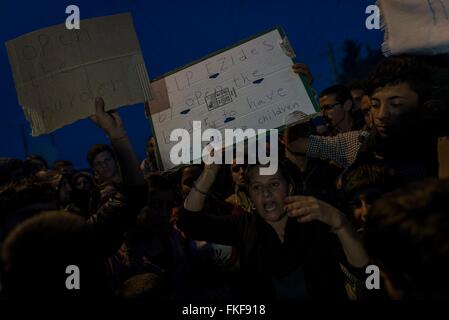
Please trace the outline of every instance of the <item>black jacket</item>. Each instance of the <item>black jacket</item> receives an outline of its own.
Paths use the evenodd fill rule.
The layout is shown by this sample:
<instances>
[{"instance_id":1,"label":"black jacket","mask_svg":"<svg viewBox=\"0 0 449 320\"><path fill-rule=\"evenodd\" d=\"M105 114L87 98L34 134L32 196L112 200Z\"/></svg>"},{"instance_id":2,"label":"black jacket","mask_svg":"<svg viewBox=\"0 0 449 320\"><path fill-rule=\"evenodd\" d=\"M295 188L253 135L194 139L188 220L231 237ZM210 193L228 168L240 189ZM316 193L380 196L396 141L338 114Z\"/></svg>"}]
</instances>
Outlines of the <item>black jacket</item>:
<instances>
[{"instance_id":1,"label":"black jacket","mask_svg":"<svg viewBox=\"0 0 449 320\"><path fill-rule=\"evenodd\" d=\"M197 240L203 240L237 247L240 251L241 285L241 297L257 300L274 300L276 296L272 281L274 277L283 277L299 267L303 268L307 295L311 298L323 298L331 300L337 300L345 299L344 279L339 267L338 260L339 251L335 236L330 233L327 226L319 222L313 222L302 224L298 223L296 219L288 219L285 229L284 243L281 242L273 228L257 214L247 213L237 216L233 215L219 216L190 211L183 209L179 217L178 226L187 236Z\"/></svg>"}]
</instances>

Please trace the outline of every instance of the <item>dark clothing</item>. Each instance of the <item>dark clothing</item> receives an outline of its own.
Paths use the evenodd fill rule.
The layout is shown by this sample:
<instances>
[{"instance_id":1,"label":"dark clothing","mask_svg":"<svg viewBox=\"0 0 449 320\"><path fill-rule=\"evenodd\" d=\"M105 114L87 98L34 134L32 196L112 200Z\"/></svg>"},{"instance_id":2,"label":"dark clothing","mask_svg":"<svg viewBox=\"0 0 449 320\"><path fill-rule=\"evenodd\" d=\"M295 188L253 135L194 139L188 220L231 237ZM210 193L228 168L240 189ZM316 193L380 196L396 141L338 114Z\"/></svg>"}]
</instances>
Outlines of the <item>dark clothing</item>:
<instances>
[{"instance_id":1,"label":"dark clothing","mask_svg":"<svg viewBox=\"0 0 449 320\"><path fill-rule=\"evenodd\" d=\"M285 229L284 243L281 242L273 228L257 214L251 213L245 213L238 215L216 216L182 209L177 225L187 236L197 240L203 240L226 245L236 246L240 252L241 284L240 293L243 298L262 300L271 300L276 299L275 291L273 287L273 278L279 278L284 277L296 271L300 265L303 269L307 293L310 298L344 299L345 295L344 289L343 276L339 268L337 256L338 251L334 245L336 240L334 235L329 233L327 226L319 222L314 222L303 224L298 223L296 219L288 219Z\"/></svg>"},{"instance_id":2,"label":"dark clothing","mask_svg":"<svg viewBox=\"0 0 449 320\"><path fill-rule=\"evenodd\" d=\"M410 134L407 138L397 139L384 139L373 133L367 137L360 147L356 158L349 170L362 164L377 162L381 160L385 165L394 170L395 174L402 180L401 183L406 184L421 179L438 176L438 147L437 149L438 138L430 136L426 134Z\"/></svg>"},{"instance_id":3,"label":"dark clothing","mask_svg":"<svg viewBox=\"0 0 449 320\"><path fill-rule=\"evenodd\" d=\"M403 137L395 139L391 138L380 138L374 129L370 132L366 131L354 131L348 132L332 137L328 137L310 136L309 146L307 152L308 157L334 161L349 171L361 164L364 164L381 161L387 166L395 171L396 175L402 179L404 184L420 179L438 176L437 136L433 136L424 132L417 127L409 132L404 133Z\"/></svg>"},{"instance_id":4,"label":"dark clothing","mask_svg":"<svg viewBox=\"0 0 449 320\"><path fill-rule=\"evenodd\" d=\"M357 109L357 110L352 111L351 115L353 120L353 124L351 129L352 131L357 130L362 130L365 126L366 125L364 115L361 109Z\"/></svg>"},{"instance_id":5,"label":"dark clothing","mask_svg":"<svg viewBox=\"0 0 449 320\"><path fill-rule=\"evenodd\" d=\"M145 204L147 190L144 184L142 186L123 188L98 209L96 213L87 220L87 223L92 226L101 248L106 257L112 255L118 251L124 241L125 232L134 222L140 210Z\"/></svg>"},{"instance_id":6,"label":"dark clothing","mask_svg":"<svg viewBox=\"0 0 449 320\"><path fill-rule=\"evenodd\" d=\"M297 188L299 188L299 194L307 196L312 196L331 204L335 204L337 199L336 190L336 183L338 176L342 173L343 169L329 163L329 162L318 159L307 158L306 169L303 173L302 171L300 178L295 181Z\"/></svg>"}]
</instances>

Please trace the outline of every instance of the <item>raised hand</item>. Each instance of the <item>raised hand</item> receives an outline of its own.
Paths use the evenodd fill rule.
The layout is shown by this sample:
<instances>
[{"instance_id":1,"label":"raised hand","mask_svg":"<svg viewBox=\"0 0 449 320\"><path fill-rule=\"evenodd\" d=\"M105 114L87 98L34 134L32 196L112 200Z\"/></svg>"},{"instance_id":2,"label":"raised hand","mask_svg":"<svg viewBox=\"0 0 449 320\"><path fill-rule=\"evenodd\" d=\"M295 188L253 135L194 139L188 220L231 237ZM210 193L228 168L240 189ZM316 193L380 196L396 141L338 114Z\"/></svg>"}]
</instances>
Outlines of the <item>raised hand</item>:
<instances>
[{"instance_id":1,"label":"raised hand","mask_svg":"<svg viewBox=\"0 0 449 320\"><path fill-rule=\"evenodd\" d=\"M369 263L369 257L366 252L360 238L342 212L327 203L313 197L303 196L290 196L285 199L286 204L284 207L289 217L296 217L300 223L316 220L323 222L330 226L332 232L334 232L338 238L345 254L347 261L353 266L357 268L361 268L365 266Z\"/></svg>"},{"instance_id":2,"label":"raised hand","mask_svg":"<svg viewBox=\"0 0 449 320\"><path fill-rule=\"evenodd\" d=\"M305 76L306 79L309 85L312 85L313 81L313 77L307 65L303 63L295 63L292 67L293 71L298 74L301 75Z\"/></svg>"},{"instance_id":3,"label":"raised hand","mask_svg":"<svg viewBox=\"0 0 449 320\"><path fill-rule=\"evenodd\" d=\"M123 126L122 121L118 112L114 110L106 112L105 107L104 100L100 97L95 98L95 107L96 111L95 115L90 116L90 119L100 127L108 136L112 140L120 139L126 136L126 132Z\"/></svg>"},{"instance_id":4,"label":"raised hand","mask_svg":"<svg viewBox=\"0 0 449 320\"><path fill-rule=\"evenodd\" d=\"M219 171L221 167L221 165L220 164L216 164L213 160L214 160L215 149L209 145L205 148L209 150L207 150L207 156L204 156L203 159L205 164L204 167L204 172L209 175L215 179L215 178ZM219 152L221 151L220 149Z\"/></svg>"},{"instance_id":5,"label":"raised hand","mask_svg":"<svg viewBox=\"0 0 449 320\"><path fill-rule=\"evenodd\" d=\"M285 199L286 206L285 204L284 208L287 212L288 216L297 218L298 222L302 223L316 220L321 221L330 226L332 230L337 230L343 227L347 221L343 213L334 207L325 202L324 202L313 197L305 196L290 196Z\"/></svg>"}]
</instances>

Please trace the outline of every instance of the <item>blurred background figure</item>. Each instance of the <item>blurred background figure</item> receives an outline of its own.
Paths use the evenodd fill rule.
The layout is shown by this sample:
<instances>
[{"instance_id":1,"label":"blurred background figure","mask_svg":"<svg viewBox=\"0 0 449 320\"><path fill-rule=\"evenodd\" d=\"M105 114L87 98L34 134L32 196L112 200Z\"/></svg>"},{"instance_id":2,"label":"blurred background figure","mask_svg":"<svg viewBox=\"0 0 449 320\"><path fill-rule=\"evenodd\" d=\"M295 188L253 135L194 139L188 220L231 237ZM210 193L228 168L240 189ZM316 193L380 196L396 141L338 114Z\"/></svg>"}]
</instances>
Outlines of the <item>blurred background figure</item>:
<instances>
[{"instance_id":1,"label":"blurred background figure","mask_svg":"<svg viewBox=\"0 0 449 320\"><path fill-rule=\"evenodd\" d=\"M75 169L74 168L73 163L67 160L57 160L53 162L52 169L61 173L62 174L73 174Z\"/></svg>"},{"instance_id":2,"label":"blurred background figure","mask_svg":"<svg viewBox=\"0 0 449 320\"><path fill-rule=\"evenodd\" d=\"M141 169L144 175L145 180L147 180L152 174L159 173L159 169L157 164L156 155L156 141L154 137L150 137L147 141L146 148L146 157L142 162L140 166Z\"/></svg>"}]
</instances>

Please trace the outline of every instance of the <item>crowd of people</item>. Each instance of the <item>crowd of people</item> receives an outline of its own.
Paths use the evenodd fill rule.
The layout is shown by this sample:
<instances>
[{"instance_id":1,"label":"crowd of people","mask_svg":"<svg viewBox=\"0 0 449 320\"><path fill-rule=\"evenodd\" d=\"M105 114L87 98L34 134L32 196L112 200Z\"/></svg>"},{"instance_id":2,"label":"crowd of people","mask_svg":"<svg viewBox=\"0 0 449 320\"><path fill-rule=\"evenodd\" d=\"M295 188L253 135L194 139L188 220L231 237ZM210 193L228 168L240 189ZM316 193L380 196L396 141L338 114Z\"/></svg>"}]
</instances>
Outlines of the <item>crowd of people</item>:
<instances>
[{"instance_id":1,"label":"crowd of people","mask_svg":"<svg viewBox=\"0 0 449 320\"><path fill-rule=\"evenodd\" d=\"M109 138L110 145L100 144L92 146L87 154L90 171L77 171L70 161L60 160L49 166L44 158L37 155L28 156L25 160L2 158L0 165L0 195L1 299L9 300L62 298L73 299L107 298L116 301L150 302L159 301L291 301L324 299L332 301L449 298L449 203L449 181L438 178L438 139L449 135L449 64L445 57L419 57L403 55L386 58L365 79L331 86L319 94L320 116L290 125L279 134L278 169L274 175L260 175L261 164L219 164L185 165L174 171L164 172L158 165L156 140L150 136L147 145L147 156L141 163L136 154L117 111L105 112L104 102L100 97L95 100L96 113L91 118ZM66 287L68 265L78 266L80 273L80 289L70 290ZM367 266L379 267L380 287L367 286ZM292 68L312 85L312 76L305 64L295 64Z\"/></svg>"}]
</instances>

